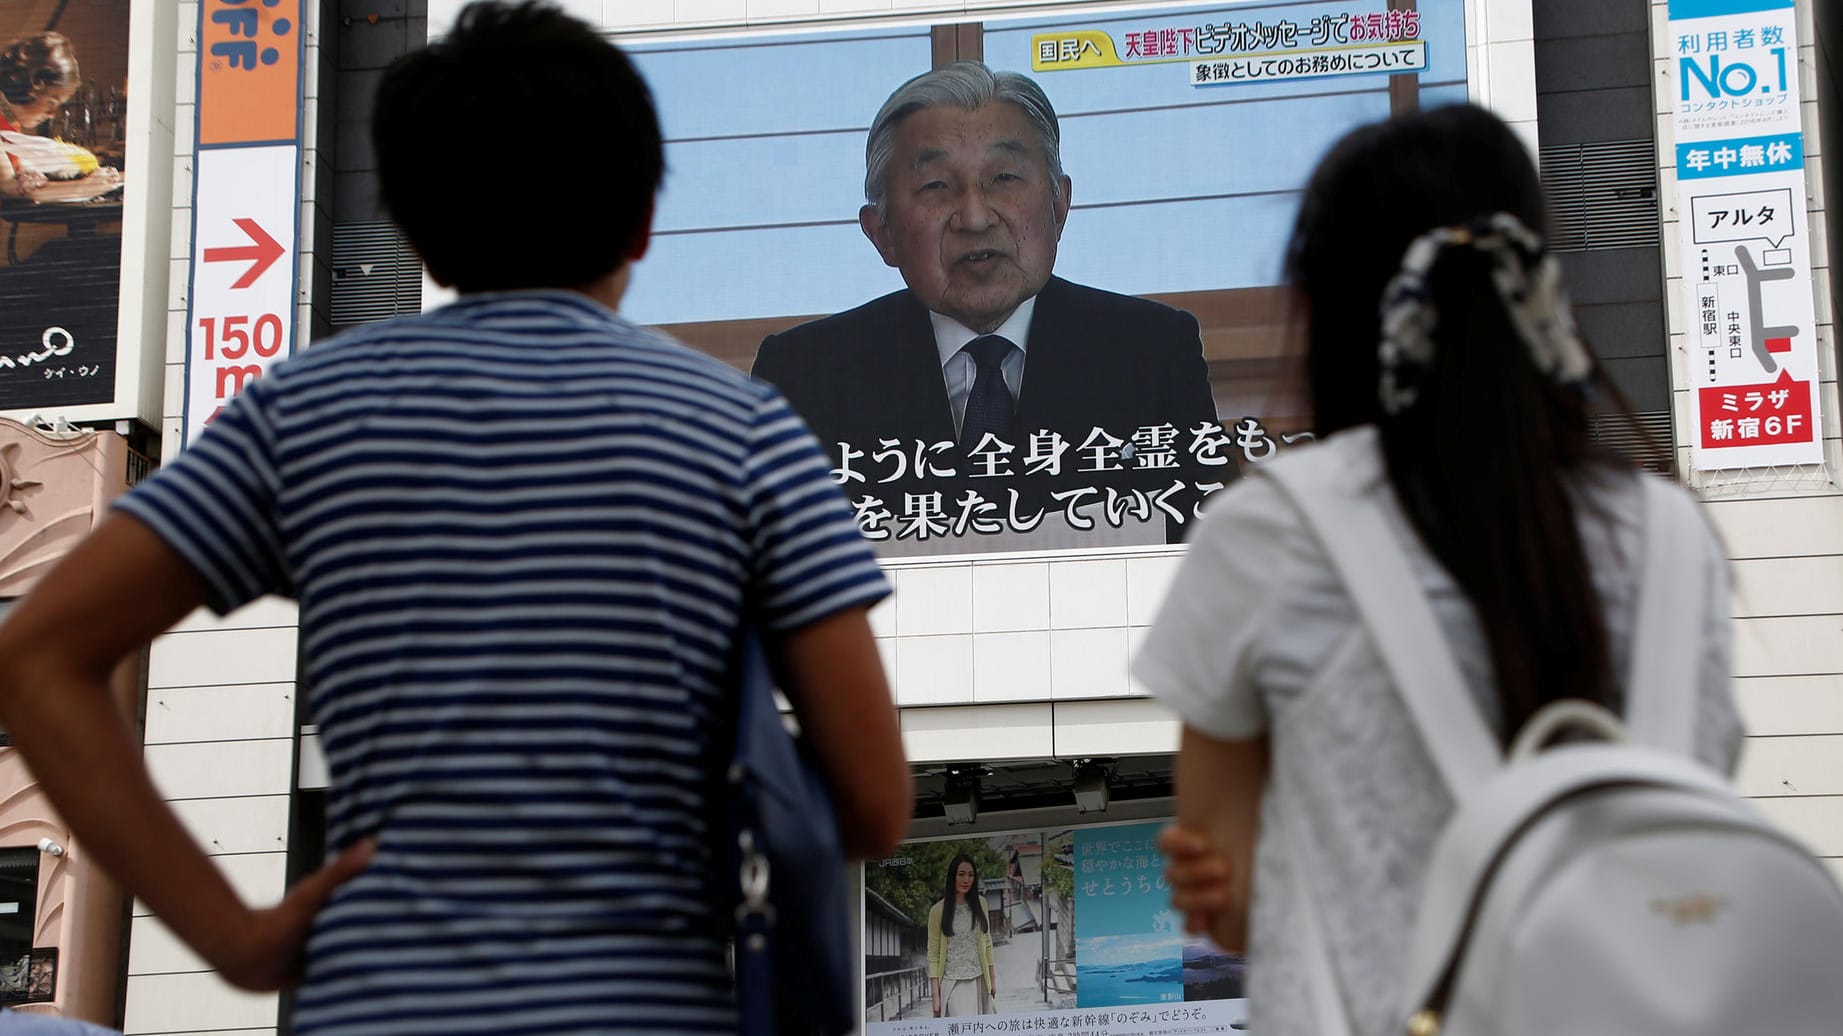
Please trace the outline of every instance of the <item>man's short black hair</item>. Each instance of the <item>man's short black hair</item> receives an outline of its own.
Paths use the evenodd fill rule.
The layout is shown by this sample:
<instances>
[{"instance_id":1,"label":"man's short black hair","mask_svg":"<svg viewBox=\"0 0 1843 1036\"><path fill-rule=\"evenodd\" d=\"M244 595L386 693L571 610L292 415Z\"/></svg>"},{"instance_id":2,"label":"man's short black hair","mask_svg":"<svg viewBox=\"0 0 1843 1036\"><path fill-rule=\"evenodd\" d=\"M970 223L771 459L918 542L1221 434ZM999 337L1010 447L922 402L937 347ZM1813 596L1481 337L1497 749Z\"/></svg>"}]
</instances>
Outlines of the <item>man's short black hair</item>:
<instances>
[{"instance_id":1,"label":"man's short black hair","mask_svg":"<svg viewBox=\"0 0 1843 1036\"><path fill-rule=\"evenodd\" d=\"M437 279L465 292L585 286L618 268L644 233L663 172L663 145L649 90L626 56L589 26L544 3L475 2L463 9L449 35L396 61L387 71L377 92L372 127L384 203Z\"/></svg>"}]
</instances>

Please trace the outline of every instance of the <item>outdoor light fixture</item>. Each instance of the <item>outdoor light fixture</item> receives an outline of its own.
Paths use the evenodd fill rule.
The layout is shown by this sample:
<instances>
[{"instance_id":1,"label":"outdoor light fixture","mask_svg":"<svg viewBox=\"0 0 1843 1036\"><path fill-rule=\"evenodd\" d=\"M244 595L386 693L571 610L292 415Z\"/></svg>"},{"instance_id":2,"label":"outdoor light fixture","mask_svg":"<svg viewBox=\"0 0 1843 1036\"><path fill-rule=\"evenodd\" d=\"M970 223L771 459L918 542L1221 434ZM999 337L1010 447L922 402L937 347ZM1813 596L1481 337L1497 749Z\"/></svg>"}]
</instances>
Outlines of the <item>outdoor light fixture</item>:
<instances>
[{"instance_id":1,"label":"outdoor light fixture","mask_svg":"<svg viewBox=\"0 0 1843 1036\"><path fill-rule=\"evenodd\" d=\"M1077 763L1073 785L1074 799L1078 812L1083 814L1106 811L1109 803L1109 777L1105 766L1095 762Z\"/></svg>"},{"instance_id":2,"label":"outdoor light fixture","mask_svg":"<svg viewBox=\"0 0 1843 1036\"><path fill-rule=\"evenodd\" d=\"M979 780L977 772L949 771L943 797L944 813L949 826L971 825L977 820L979 804Z\"/></svg>"}]
</instances>

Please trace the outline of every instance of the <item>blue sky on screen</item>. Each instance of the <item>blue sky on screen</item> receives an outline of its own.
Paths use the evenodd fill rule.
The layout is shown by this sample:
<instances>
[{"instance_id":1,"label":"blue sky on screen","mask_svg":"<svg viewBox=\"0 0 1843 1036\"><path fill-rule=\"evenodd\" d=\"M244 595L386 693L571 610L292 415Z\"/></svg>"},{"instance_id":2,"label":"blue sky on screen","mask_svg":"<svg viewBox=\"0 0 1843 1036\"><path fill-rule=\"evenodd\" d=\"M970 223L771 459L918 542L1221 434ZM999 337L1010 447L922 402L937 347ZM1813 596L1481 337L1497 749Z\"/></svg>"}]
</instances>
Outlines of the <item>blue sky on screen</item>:
<instances>
[{"instance_id":1,"label":"blue sky on screen","mask_svg":"<svg viewBox=\"0 0 1843 1036\"><path fill-rule=\"evenodd\" d=\"M902 287L897 271L885 268L857 226L865 131L878 106L899 84L929 67L931 50L927 26L897 26L818 34L765 34L631 47L654 91L668 140L668 169L652 250L637 271L623 311L642 323L666 323L831 313ZM1186 63L1031 73L1032 35L1067 27L1123 33L1172 25L1289 19L1304 26L1316 15L1381 11L1384 0L1315 1L1165 7L1125 13L1061 12L987 21L984 44L988 65L1033 74L1062 116L1064 169L1072 178L1074 204L1058 256L1057 273L1072 280L1133 294L1226 289L1278 283L1280 257L1304 179L1322 151L1348 128L1388 115L1387 76L1360 75L1203 87L1188 84ZM1424 105L1466 99L1462 0L1422 0L1419 8L1429 67L1421 76Z\"/></svg>"}]
</instances>

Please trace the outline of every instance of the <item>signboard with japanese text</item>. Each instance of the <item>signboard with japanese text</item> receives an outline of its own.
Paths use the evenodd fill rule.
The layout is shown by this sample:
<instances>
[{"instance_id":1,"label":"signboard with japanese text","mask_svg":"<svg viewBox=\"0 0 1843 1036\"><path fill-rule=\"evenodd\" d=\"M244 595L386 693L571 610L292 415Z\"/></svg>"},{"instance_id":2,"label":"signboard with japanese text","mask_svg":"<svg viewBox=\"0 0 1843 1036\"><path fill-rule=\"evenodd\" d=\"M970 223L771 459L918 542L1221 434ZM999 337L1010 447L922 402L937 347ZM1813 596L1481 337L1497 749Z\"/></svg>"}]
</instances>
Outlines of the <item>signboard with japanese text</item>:
<instances>
[{"instance_id":1,"label":"signboard with japanese text","mask_svg":"<svg viewBox=\"0 0 1843 1036\"><path fill-rule=\"evenodd\" d=\"M1797 63L1796 19L1793 0L1671 0L1669 30L1676 72L1675 151L1692 415L1692 466L1698 471L1823 461L1818 366Z\"/></svg>"},{"instance_id":2,"label":"signboard with japanese text","mask_svg":"<svg viewBox=\"0 0 1843 1036\"><path fill-rule=\"evenodd\" d=\"M298 218L303 0L207 0L200 4L197 139L193 159L194 199L187 341L184 442L194 440L236 393L294 350L297 266L294 260Z\"/></svg>"},{"instance_id":3,"label":"signboard with japanese text","mask_svg":"<svg viewBox=\"0 0 1843 1036\"><path fill-rule=\"evenodd\" d=\"M628 45L660 104L669 164L650 249L622 303L623 312L776 384L817 435L866 535L886 557L1163 547L1183 543L1207 500L1253 466L1307 440L1310 417L1290 338L1282 258L1301 190L1316 160L1343 133L1401 108L1465 101L1468 94L1463 0L1426 0L1402 11L1381 0L1283 0L1258 6L1228 1L1102 11L1078 4L980 21L635 40ZM1044 139L1010 103L971 113L950 106L901 121L892 135L886 176L866 176L867 131L882 104L906 81L960 56L1033 81L1055 108L1059 179L1039 146L1000 182L1026 185L1009 201L982 191L983 212L968 219L922 198L933 183L966 193L981 177L948 149L937 176L902 182L925 133L980 131L1030 142ZM974 346L992 351L986 387Z\"/></svg>"},{"instance_id":4,"label":"signboard with japanese text","mask_svg":"<svg viewBox=\"0 0 1843 1036\"><path fill-rule=\"evenodd\" d=\"M1220 950L1205 938L1184 935L1180 917L1172 910L1155 839L1161 823L1132 823L911 841L890 858L866 863L864 921L866 1036L971 1036L980 1032L1052 1031L1093 1036L1169 1036L1236 1031L1245 1016L1242 987L1243 959Z\"/></svg>"},{"instance_id":5,"label":"signboard with japanese text","mask_svg":"<svg viewBox=\"0 0 1843 1036\"><path fill-rule=\"evenodd\" d=\"M1220 85L1329 76L1418 72L1427 68L1427 43L1421 38L1420 13L1415 9L1356 12L1345 9L1269 20L1226 17L1219 23L1208 21L1122 31L1066 30L1033 35L1033 70L1040 72L1178 62L1188 65L1191 85Z\"/></svg>"},{"instance_id":6,"label":"signboard with japanese text","mask_svg":"<svg viewBox=\"0 0 1843 1036\"><path fill-rule=\"evenodd\" d=\"M46 416L72 408L114 402L121 393L122 374L133 384L133 372L124 370L118 345L124 195L133 188L123 176L130 137L127 122L129 0L76 0L62 5L0 4L0 82L27 83L27 97L0 93L0 411Z\"/></svg>"}]
</instances>

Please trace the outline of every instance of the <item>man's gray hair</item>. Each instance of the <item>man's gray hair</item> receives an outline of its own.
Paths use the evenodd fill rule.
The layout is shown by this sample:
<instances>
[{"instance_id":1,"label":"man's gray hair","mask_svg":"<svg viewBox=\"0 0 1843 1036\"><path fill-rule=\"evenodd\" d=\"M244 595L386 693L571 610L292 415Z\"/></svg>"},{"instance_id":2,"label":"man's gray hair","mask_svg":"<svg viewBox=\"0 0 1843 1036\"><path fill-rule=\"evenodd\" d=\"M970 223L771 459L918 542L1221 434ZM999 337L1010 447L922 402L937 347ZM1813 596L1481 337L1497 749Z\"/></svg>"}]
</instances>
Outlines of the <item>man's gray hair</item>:
<instances>
[{"instance_id":1,"label":"man's gray hair","mask_svg":"<svg viewBox=\"0 0 1843 1036\"><path fill-rule=\"evenodd\" d=\"M996 100L1018 105L1038 135L1052 178L1061 180L1059 123L1052 105L1040 87L1030 78L1015 72L994 72L980 61L958 61L916 76L897 89L882 106L872 123L866 145L865 199L883 216L887 213L888 174L899 126L904 119L918 111L950 104L970 112Z\"/></svg>"}]
</instances>

